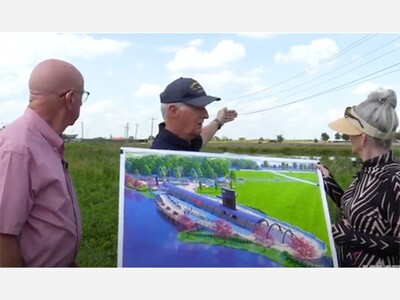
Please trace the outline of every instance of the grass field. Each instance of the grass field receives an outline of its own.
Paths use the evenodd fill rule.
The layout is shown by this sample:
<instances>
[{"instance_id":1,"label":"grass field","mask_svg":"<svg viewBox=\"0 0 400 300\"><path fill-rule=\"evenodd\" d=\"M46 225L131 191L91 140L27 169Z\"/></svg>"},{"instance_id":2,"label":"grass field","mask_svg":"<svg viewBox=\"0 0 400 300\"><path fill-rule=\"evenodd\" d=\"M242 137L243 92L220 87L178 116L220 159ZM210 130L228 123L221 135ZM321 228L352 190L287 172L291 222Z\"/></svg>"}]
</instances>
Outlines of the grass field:
<instances>
[{"instance_id":1,"label":"grass field","mask_svg":"<svg viewBox=\"0 0 400 300\"><path fill-rule=\"evenodd\" d=\"M248 206L256 207L263 211L272 217L298 227L308 232L312 233L327 244L329 244L326 228L326 226L319 188L318 186L296 181L285 182L285 178L280 177L279 175L271 174L274 180L264 181L261 180L265 172L238 171L237 176L244 178L245 184L237 186L235 189L238 194L238 201ZM308 179L313 182L318 182L317 173L292 172L287 175L303 179ZM258 179L252 180L247 176Z\"/></svg>"},{"instance_id":2,"label":"grass field","mask_svg":"<svg viewBox=\"0 0 400 300\"><path fill-rule=\"evenodd\" d=\"M234 188L237 195L237 203L256 209L274 218L294 226L311 233L324 242L330 249L329 244L328 233L326 229L326 221L324 214L319 187L317 186L318 178L316 173L306 172L284 172L283 174L286 176L310 181L313 185L298 181L294 181L271 172L259 171L241 170L236 172L236 178L243 178L243 184L235 184ZM220 194L220 189L210 188L201 190L204 193L215 196Z\"/></svg>"},{"instance_id":3,"label":"grass field","mask_svg":"<svg viewBox=\"0 0 400 300\"><path fill-rule=\"evenodd\" d=\"M120 147L133 147L148 148L149 144L140 144L124 142L101 142L86 141L66 143L66 159L69 163L69 168L78 196L82 215L83 233L83 238L77 262L83 267L117 267L117 260L118 217L119 187L119 179ZM219 153L224 152L275 156L304 156L321 157L321 162L327 165L341 186L345 188L351 183L352 177L358 170L359 166L352 163L349 158L350 154L350 144L333 145L333 143L327 143L323 145L287 143L277 144L262 144L243 142L223 142L219 143L210 143L203 151ZM329 200L329 205L332 218L334 221L337 211ZM284 212L278 211L270 213L280 217L284 217ZM399 147L396 145L395 157L400 157ZM335 161L330 160L329 156L335 157Z\"/></svg>"}]
</instances>

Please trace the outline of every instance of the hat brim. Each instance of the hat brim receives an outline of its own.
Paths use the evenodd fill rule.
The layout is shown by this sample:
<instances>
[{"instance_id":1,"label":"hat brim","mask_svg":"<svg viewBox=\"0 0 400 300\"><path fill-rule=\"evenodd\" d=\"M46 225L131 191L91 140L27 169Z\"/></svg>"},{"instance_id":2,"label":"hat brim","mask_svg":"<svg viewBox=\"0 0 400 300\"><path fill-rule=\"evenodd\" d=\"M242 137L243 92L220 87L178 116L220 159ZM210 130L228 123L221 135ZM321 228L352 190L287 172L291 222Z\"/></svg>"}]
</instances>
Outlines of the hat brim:
<instances>
[{"instance_id":1,"label":"hat brim","mask_svg":"<svg viewBox=\"0 0 400 300\"><path fill-rule=\"evenodd\" d=\"M218 101L222 99L217 97L212 96L204 95L206 96L202 96L192 99L183 101L184 103L189 105L199 107L203 107L209 104L214 101Z\"/></svg>"},{"instance_id":2,"label":"hat brim","mask_svg":"<svg viewBox=\"0 0 400 300\"><path fill-rule=\"evenodd\" d=\"M329 123L328 126L333 130L342 134L353 135L359 135L363 133L363 131L354 124L353 123L351 118L341 118L339 119Z\"/></svg>"}]
</instances>

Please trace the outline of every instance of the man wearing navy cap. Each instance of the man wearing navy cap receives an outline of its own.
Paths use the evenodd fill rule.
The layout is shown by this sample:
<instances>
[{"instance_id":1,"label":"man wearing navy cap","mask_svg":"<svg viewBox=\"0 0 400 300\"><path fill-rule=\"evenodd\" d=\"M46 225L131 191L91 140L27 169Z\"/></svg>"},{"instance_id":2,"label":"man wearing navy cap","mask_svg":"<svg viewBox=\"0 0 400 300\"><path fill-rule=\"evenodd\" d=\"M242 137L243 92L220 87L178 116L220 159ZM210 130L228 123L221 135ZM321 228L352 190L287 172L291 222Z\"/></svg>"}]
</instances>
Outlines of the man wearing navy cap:
<instances>
[{"instance_id":1,"label":"man wearing navy cap","mask_svg":"<svg viewBox=\"0 0 400 300\"><path fill-rule=\"evenodd\" d=\"M203 127L204 120L210 118L205 107L212 102L221 100L221 98L212 96L206 94L202 86L195 80L191 78L183 78L181 77L170 83L160 95L161 105L161 110L164 121L159 124L159 132L155 138L150 148L157 149L191 151L199 151L215 134L225 123L232 121L238 116L236 110L229 110L225 107L218 112L216 118L206 126Z\"/></svg>"}]
</instances>

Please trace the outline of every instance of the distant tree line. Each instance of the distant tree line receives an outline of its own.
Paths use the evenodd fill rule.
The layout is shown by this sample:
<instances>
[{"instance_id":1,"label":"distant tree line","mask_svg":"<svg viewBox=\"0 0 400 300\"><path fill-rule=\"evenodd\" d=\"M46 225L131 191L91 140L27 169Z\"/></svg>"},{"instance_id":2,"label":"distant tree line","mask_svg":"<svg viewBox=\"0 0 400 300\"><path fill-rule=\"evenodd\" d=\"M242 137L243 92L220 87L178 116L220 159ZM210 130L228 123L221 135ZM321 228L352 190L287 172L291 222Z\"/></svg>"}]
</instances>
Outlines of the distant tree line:
<instances>
[{"instance_id":1,"label":"distant tree line","mask_svg":"<svg viewBox=\"0 0 400 300\"><path fill-rule=\"evenodd\" d=\"M269 143L281 143L285 140L284 135L280 134L276 136L276 139L265 139L262 137L258 138L258 143L261 144L266 141ZM334 137L336 141L337 140L349 141L349 136L345 134L336 133ZM320 140L324 142L326 142L330 140L330 136L325 132L324 131L321 135ZM232 140L225 137L222 139L214 136L213 140L216 141L225 141ZM240 137L237 140L242 142L247 140L245 137ZM314 138L314 143L317 143L319 140L316 138Z\"/></svg>"}]
</instances>

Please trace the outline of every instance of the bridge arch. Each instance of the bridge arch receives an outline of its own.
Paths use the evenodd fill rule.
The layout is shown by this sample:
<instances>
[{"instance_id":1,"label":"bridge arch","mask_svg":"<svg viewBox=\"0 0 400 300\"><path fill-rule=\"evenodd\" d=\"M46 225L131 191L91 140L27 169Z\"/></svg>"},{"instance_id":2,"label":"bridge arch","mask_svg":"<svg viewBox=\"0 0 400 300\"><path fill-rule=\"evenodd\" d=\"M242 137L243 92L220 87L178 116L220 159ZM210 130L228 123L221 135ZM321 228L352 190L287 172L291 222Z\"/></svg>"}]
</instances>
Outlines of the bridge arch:
<instances>
[{"instance_id":1,"label":"bridge arch","mask_svg":"<svg viewBox=\"0 0 400 300\"><path fill-rule=\"evenodd\" d=\"M285 238L287 234L289 234L293 237L294 236L293 232L289 229L287 229L283 235L282 239L282 243L285 243Z\"/></svg>"},{"instance_id":2,"label":"bridge arch","mask_svg":"<svg viewBox=\"0 0 400 300\"><path fill-rule=\"evenodd\" d=\"M277 223L273 223L268 229L267 233L266 238L269 238L269 234L271 229L276 225L277 226L279 231L283 231L281 230L281 226Z\"/></svg>"}]
</instances>

